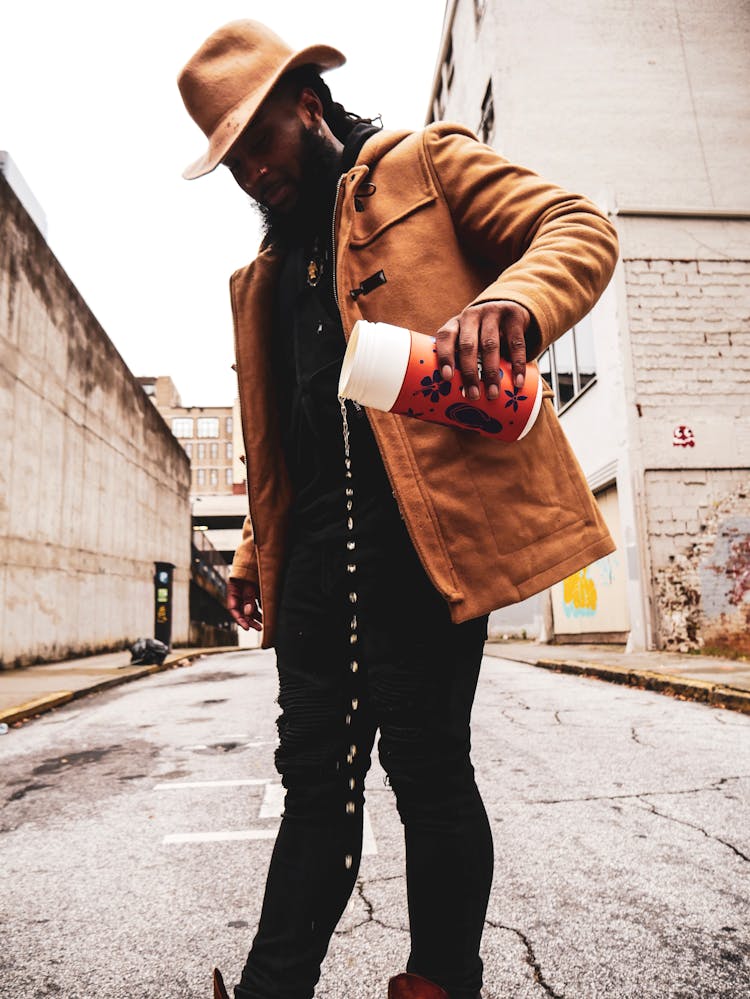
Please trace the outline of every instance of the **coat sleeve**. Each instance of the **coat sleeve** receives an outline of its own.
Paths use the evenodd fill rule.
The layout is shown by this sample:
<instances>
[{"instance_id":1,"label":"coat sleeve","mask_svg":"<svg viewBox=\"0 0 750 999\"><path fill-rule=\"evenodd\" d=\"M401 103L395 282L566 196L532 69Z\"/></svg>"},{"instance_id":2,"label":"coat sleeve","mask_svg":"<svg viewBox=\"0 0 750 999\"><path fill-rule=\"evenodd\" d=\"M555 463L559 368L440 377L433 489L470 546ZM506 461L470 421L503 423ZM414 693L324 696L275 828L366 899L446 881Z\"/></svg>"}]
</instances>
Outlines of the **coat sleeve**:
<instances>
[{"instance_id":1,"label":"coat sleeve","mask_svg":"<svg viewBox=\"0 0 750 999\"><path fill-rule=\"evenodd\" d=\"M230 572L230 577L248 580L259 586L259 576L255 543L251 518L247 514L243 526L241 540L234 557Z\"/></svg>"},{"instance_id":2,"label":"coat sleeve","mask_svg":"<svg viewBox=\"0 0 750 999\"><path fill-rule=\"evenodd\" d=\"M618 246L615 228L593 203L543 180L531 171L509 162L462 127L441 124L428 127L424 133L425 148L433 174L447 203L461 244L471 253L496 266L498 275L476 298L472 304L501 299L517 302L527 308L536 322L540 340L535 346L538 354L590 312L610 280L617 258Z\"/></svg>"}]
</instances>

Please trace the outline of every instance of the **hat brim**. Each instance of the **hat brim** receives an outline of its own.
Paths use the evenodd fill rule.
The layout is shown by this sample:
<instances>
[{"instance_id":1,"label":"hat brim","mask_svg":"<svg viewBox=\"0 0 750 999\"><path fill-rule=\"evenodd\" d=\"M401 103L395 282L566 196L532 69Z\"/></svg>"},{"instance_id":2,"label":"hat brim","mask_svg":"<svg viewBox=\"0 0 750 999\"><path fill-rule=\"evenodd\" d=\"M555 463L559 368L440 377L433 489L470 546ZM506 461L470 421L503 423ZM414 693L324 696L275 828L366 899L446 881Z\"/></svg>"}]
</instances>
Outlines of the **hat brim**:
<instances>
[{"instance_id":1,"label":"hat brim","mask_svg":"<svg viewBox=\"0 0 750 999\"><path fill-rule=\"evenodd\" d=\"M340 67L346 62L346 57L338 50L332 47L323 45L314 45L306 48L292 55L267 82L264 86L255 90L251 96L231 109L213 132L207 152L184 171L182 176L186 179L196 179L213 171L220 164L235 142L252 121L263 103L284 74L303 65L313 65L320 72Z\"/></svg>"}]
</instances>

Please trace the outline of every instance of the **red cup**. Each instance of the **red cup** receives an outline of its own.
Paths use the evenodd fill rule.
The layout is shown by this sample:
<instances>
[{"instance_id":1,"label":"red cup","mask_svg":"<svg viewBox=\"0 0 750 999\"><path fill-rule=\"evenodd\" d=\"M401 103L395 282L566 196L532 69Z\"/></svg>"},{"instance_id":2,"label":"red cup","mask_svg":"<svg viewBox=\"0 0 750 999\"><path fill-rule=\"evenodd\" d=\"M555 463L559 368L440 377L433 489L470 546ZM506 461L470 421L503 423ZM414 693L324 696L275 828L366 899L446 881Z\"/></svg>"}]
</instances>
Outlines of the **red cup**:
<instances>
[{"instance_id":1,"label":"red cup","mask_svg":"<svg viewBox=\"0 0 750 999\"><path fill-rule=\"evenodd\" d=\"M343 362L339 385L339 395L364 406L471 431L505 442L519 441L530 430L538 415L542 399L542 381L535 363L527 363L524 387L514 387L510 363L500 359L500 394L496 400L487 399L483 385L479 399L471 400L464 394L462 377L457 370L451 380L444 379L439 371L435 338L388 324L359 320L352 331Z\"/></svg>"}]
</instances>

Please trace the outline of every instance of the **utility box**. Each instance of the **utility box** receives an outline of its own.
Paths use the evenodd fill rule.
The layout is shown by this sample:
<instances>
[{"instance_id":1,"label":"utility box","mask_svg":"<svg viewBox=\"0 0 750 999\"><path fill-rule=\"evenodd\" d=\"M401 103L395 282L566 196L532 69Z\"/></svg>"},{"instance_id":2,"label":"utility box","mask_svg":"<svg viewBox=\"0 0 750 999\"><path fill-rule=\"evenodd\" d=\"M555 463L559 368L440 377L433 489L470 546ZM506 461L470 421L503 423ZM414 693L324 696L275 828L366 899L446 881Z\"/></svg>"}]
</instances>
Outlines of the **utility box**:
<instances>
[{"instance_id":1,"label":"utility box","mask_svg":"<svg viewBox=\"0 0 750 999\"><path fill-rule=\"evenodd\" d=\"M174 565L167 562L156 562L154 578L154 637L165 644L171 650L172 614L172 585Z\"/></svg>"}]
</instances>

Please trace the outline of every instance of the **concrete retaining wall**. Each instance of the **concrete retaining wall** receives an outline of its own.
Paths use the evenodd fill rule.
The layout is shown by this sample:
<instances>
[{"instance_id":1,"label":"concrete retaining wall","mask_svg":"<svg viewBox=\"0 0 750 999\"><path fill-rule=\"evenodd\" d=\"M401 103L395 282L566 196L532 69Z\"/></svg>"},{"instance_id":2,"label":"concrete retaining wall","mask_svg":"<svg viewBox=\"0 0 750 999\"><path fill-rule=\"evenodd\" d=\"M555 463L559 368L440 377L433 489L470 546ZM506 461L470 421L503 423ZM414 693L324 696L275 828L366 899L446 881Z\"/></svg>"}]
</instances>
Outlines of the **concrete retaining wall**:
<instances>
[{"instance_id":1,"label":"concrete retaining wall","mask_svg":"<svg viewBox=\"0 0 750 999\"><path fill-rule=\"evenodd\" d=\"M0 667L118 648L139 636L153 635L153 563L158 560L175 563L173 641L186 642L188 635L188 591L190 555L189 460L88 308L4 178L0 177L0 427Z\"/></svg>"}]
</instances>

